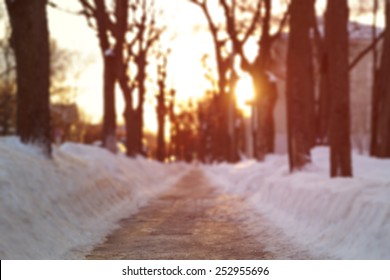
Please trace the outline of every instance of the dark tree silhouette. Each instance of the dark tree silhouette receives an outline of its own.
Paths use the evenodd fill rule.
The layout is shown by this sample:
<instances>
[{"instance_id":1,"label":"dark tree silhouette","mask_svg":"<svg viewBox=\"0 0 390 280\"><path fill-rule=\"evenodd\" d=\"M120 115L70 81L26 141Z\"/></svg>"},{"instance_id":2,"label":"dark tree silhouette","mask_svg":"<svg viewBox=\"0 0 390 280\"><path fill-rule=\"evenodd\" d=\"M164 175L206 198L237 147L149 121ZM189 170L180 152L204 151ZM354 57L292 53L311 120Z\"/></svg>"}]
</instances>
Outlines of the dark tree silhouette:
<instances>
[{"instance_id":1,"label":"dark tree silhouette","mask_svg":"<svg viewBox=\"0 0 390 280\"><path fill-rule=\"evenodd\" d=\"M89 24L97 29L104 65L104 101L103 124L103 142L105 146L109 146L112 151L116 148L108 143L116 143L109 139L115 139L116 124L115 119L115 98L114 91L116 82L118 82L125 100L125 110L123 114L125 119L127 156L133 156L144 153L143 144L143 109L146 91L148 56L153 45L159 38L164 29L157 26L157 15L153 0L114 0L114 11L110 13L104 0L94 0L94 6L87 0L79 0L83 7L83 13L86 17ZM138 104L134 109L134 92L138 92Z\"/></svg>"},{"instance_id":2,"label":"dark tree silhouette","mask_svg":"<svg viewBox=\"0 0 390 280\"><path fill-rule=\"evenodd\" d=\"M218 24L213 20L207 0L188 0L198 6L202 11L207 21L209 30L212 37L217 68L218 78L218 93L215 97L215 101L218 108L215 112L217 120L218 126L215 127L216 131L215 130L213 141L215 142L213 152L214 153L213 158L217 160L224 160L229 159L229 155L230 151L229 146L232 141L229 133L228 110L230 102L229 101L229 81L228 76L232 77L232 62L234 58L234 54L227 53L227 38L222 36Z\"/></svg>"},{"instance_id":3,"label":"dark tree silhouette","mask_svg":"<svg viewBox=\"0 0 390 280\"><path fill-rule=\"evenodd\" d=\"M103 99L104 103L103 112L103 118L102 141L102 146L116 153L116 120L115 97L115 84L117 80L119 66L122 65L124 37L127 29L128 9L128 0L116 0L114 3L115 7L114 16L115 20L112 20L106 4L104 0L93 0L93 4L86 0L79 0L83 8L83 13L86 17L89 25L96 29L100 47L103 63Z\"/></svg>"},{"instance_id":4,"label":"dark tree silhouette","mask_svg":"<svg viewBox=\"0 0 390 280\"><path fill-rule=\"evenodd\" d=\"M171 90L169 93L169 100L167 108L167 114L169 119L170 125L170 140L169 142L167 154L169 158L175 158L177 154L177 130L178 126L177 119L175 111L175 103L176 99L175 98L176 94L175 90Z\"/></svg>"},{"instance_id":5,"label":"dark tree silhouette","mask_svg":"<svg viewBox=\"0 0 390 280\"><path fill-rule=\"evenodd\" d=\"M171 123L171 126L174 126L174 130L175 132L173 142L174 140L174 155L177 160L183 160L187 162L191 162L197 154L198 150L198 130L199 126L197 120L197 113L191 100L190 99L187 106L181 108L180 112L175 113L175 122Z\"/></svg>"},{"instance_id":6,"label":"dark tree silhouette","mask_svg":"<svg viewBox=\"0 0 390 280\"><path fill-rule=\"evenodd\" d=\"M371 129L370 154L375 157L377 150L377 126L378 100L377 95L378 91L376 90L378 69L377 64L378 51L376 46L373 47L373 84L372 89L371 112ZM377 20L378 4L378 0L374 0L373 7L373 18L372 33L373 43L377 37Z\"/></svg>"},{"instance_id":7,"label":"dark tree silhouette","mask_svg":"<svg viewBox=\"0 0 390 280\"><path fill-rule=\"evenodd\" d=\"M235 111L231 109L232 97L232 93L236 79L233 63L235 56L241 57L241 68L251 76L254 84L255 92L253 131L255 156L259 159L263 159L266 153L273 152L274 148L274 130L273 109L276 103L276 88L269 77L272 72L272 57L271 52L273 43L280 35L288 15L288 11L284 16L280 22L280 26L275 34L271 34L272 8L272 0L266 0L264 1L260 0L253 3L242 1L229 1L221 0L220 3L223 9L225 24L223 29L219 30L213 20L207 5L208 1L190 0L201 8L208 22L211 33L214 41L218 70L219 91L223 93L220 104L226 110L219 110L228 116L221 115L221 122L228 124L224 139L228 146L224 148L228 159L233 159L237 158L238 136L233 132L235 130L232 124L236 121ZM258 42L259 46L259 50L254 61L250 62L244 52L244 46L250 37L255 35L258 25L261 20L262 26ZM239 18L239 15L249 11L251 15ZM231 50L228 54L223 53L229 45ZM226 39L219 35L222 32L227 33ZM264 9L261 8L264 3ZM262 9L264 13L262 16ZM232 152L234 149L236 153Z\"/></svg>"},{"instance_id":8,"label":"dark tree silhouette","mask_svg":"<svg viewBox=\"0 0 390 280\"><path fill-rule=\"evenodd\" d=\"M17 132L20 137L22 142L35 144L41 147L45 155L50 156L51 152L50 129L49 93L49 88L50 84L49 79L50 67L49 56L49 35L46 11L47 0L23 1L17 1L7 0L6 3L12 29L11 44L15 52L17 76Z\"/></svg>"},{"instance_id":9,"label":"dark tree silhouette","mask_svg":"<svg viewBox=\"0 0 390 280\"><path fill-rule=\"evenodd\" d=\"M287 65L287 83L286 87L287 103L288 145L290 170L293 171L297 169L301 169L305 164L311 161L310 150L312 146L311 136L315 127L311 124L314 118L314 91L313 68L312 53L310 37L311 20L312 20L310 12L313 8L314 4L314 0L294 0L291 5L290 31L289 35Z\"/></svg>"},{"instance_id":10,"label":"dark tree silhouette","mask_svg":"<svg viewBox=\"0 0 390 280\"><path fill-rule=\"evenodd\" d=\"M280 36L282 32L289 15L289 9L288 7L279 23L279 27L275 33L271 35L272 11L272 0L259 1L253 13L253 19L241 40L238 38L239 34L235 29L232 18L227 16L229 13L234 14L234 8L232 5L229 9L227 4L223 4L226 19L232 22L226 24L231 27L228 29L230 37L233 42L234 48L240 55L242 69L248 73L252 78L255 92L254 108L254 123L258 124L254 126L254 149L255 155L259 160L263 160L266 153L274 153L274 120L273 113L277 98L277 89L274 84L271 77L276 75L273 66L272 48L274 43ZM253 62L250 62L244 53L243 49L246 39L254 33L256 24L261 18L261 32L258 41L258 52ZM263 13L261 13L261 6L262 2L264 6Z\"/></svg>"},{"instance_id":11,"label":"dark tree silhouette","mask_svg":"<svg viewBox=\"0 0 390 280\"><path fill-rule=\"evenodd\" d=\"M328 91L329 82L327 60L327 51L325 45L324 39L319 29L319 25L314 9L313 12L313 18L314 38L316 49L316 55L317 63L319 66L319 97L317 101L316 120L316 144L329 144L329 127L331 108L330 99L330 95ZM372 7L373 20L372 29L372 42L366 47L358 53L355 57L350 60L349 67L349 71L352 71L359 62L368 54L372 52L373 60L372 68L373 72L372 108L371 113L371 138L370 153L375 154L376 132L375 134L377 123L377 105L376 86L378 67L378 45L384 37L384 31L377 35L377 13L379 8L378 4L378 0L373 0ZM361 4L367 3L369 1L363 1L359 3ZM366 13L369 11L363 9L362 13Z\"/></svg>"},{"instance_id":12,"label":"dark tree silhouette","mask_svg":"<svg viewBox=\"0 0 390 280\"><path fill-rule=\"evenodd\" d=\"M327 58L327 54L324 40L323 36L320 31L319 23L316 14L314 4L310 11L311 21L314 37L314 44L315 60L317 64L318 68L318 75L317 79L316 84L319 93L316 102L317 102L314 113L315 115L315 124L316 128L312 140L313 144L327 145L329 142L329 129L330 107L330 96L328 90L328 75Z\"/></svg>"},{"instance_id":13,"label":"dark tree silhouette","mask_svg":"<svg viewBox=\"0 0 390 280\"><path fill-rule=\"evenodd\" d=\"M386 25L384 35L384 41L383 50L380 63L380 67L377 75L376 84L373 97L372 120L371 155L379 157L390 157L390 112L389 108L390 102L390 81L388 77L388 74L390 70L390 5L389 1L386 1L385 11Z\"/></svg>"},{"instance_id":14,"label":"dark tree silhouette","mask_svg":"<svg viewBox=\"0 0 390 280\"><path fill-rule=\"evenodd\" d=\"M237 19L237 13L244 10L254 8L246 3L242 3L243 5L238 8L238 3L233 0L230 4L225 0L221 0L220 3L222 6L224 12L225 22L225 28L229 38L232 51L229 57L230 68L229 71L229 94L227 98L228 114L228 124L229 148L228 158L232 161L238 160L238 144L239 140L236 134L235 124L236 124L238 115L233 106L234 102L233 98L234 90L238 77L234 68L234 59L237 54L241 57L243 70L247 72L252 76L252 79L256 85L257 75L261 69L255 69L257 65L253 67L248 61L244 53L243 48L249 37L253 35L256 30L257 24L260 18L261 1L258 0L247 25L241 20ZM256 136L261 135L261 136L266 135L254 129L254 139L264 139ZM258 145L256 140L254 150L256 155L260 154ZM255 100L259 100L259 96L257 90ZM254 110L259 109L255 105Z\"/></svg>"},{"instance_id":15,"label":"dark tree silhouette","mask_svg":"<svg viewBox=\"0 0 390 280\"><path fill-rule=\"evenodd\" d=\"M327 59L326 63L328 68L329 86L329 91L331 102L331 108L329 129L330 133L330 148L331 176L352 176L351 150L350 137L350 110L349 87L349 65L348 61L349 57L348 20L349 14L347 0L328 0L325 17L325 42L327 53Z\"/></svg>"},{"instance_id":16,"label":"dark tree silhouette","mask_svg":"<svg viewBox=\"0 0 390 280\"><path fill-rule=\"evenodd\" d=\"M152 49L155 44L160 38L165 28L158 25L158 12L155 6L154 0L137 0L132 2L130 6L131 10L131 14L128 25L128 38L126 41L126 54L123 66L119 75L119 80L126 104L124 115L127 129L127 154L131 156L144 153L143 144L143 125L144 104L146 92L146 82L148 75L147 71L148 63ZM136 91L138 94L138 102L136 108L134 108L133 95Z\"/></svg>"},{"instance_id":17,"label":"dark tree silhouette","mask_svg":"<svg viewBox=\"0 0 390 280\"><path fill-rule=\"evenodd\" d=\"M157 100L157 109L156 107L157 115L158 126L157 137L157 147L156 156L158 161L164 162L166 156L165 133L165 119L167 115L168 109L167 111L166 99L166 95L167 87L166 89L167 67L167 57L168 53L161 53L160 57L160 61L157 67L159 94L156 96Z\"/></svg>"}]
</instances>

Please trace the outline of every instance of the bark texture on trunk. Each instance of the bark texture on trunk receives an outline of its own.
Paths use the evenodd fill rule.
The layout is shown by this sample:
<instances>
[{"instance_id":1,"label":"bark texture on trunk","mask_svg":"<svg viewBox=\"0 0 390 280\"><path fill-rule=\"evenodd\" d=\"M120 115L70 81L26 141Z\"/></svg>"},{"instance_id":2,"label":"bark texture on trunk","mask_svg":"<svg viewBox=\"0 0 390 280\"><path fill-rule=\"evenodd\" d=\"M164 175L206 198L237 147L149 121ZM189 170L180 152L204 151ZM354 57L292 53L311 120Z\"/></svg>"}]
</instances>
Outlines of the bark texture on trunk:
<instances>
[{"instance_id":1,"label":"bark texture on trunk","mask_svg":"<svg viewBox=\"0 0 390 280\"><path fill-rule=\"evenodd\" d=\"M326 46L329 83L329 93L331 97L330 134L330 148L331 176L352 176L351 152L350 135L350 109L349 86L349 73L348 64L349 54L348 50L349 46L348 37L348 5L347 0L328 0L328 3L325 18L325 42Z\"/></svg>"},{"instance_id":2,"label":"bark texture on trunk","mask_svg":"<svg viewBox=\"0 0 390 280\"><path fill-rule=\"evenodd\" d=\"M41 147L43 151L47 156L51 156L50 123L49 92L49 35L46 10L46 0L23 1L15 1L7 0L6 3L12 29L12 35L11 42L15 53L17 68L17 132L20 137L22 142L35 144Z\"/></svg>"},{"instance_id":3,"label":"bark texture on trunk","mask_svg":"<svg viewBox=\"0 0 390 280\"><path fill-rule=\"evenodd\" d=\"M375 125L373 133L372 141L374 141L372 151L374 156L385 158L390 157L390 80L388 76L390 72L390 1L386 1L386 28L385 32L384 43L379 72L377 78L377 82L374 95L375 97L374 103L375 105L373 109L375 118L373 121Z\"/></svg>"},{"instance_id":4,"label":"bark texture on trunk","mask_svg":"<svg viewBox=\"0 0 390 280\"><path fill-rule=\"evenodd\" d=\"M94 16L96 21L99 41L103 62L103 113L102 136L102 146L113 152L116 152L116 120L115 97L115 85L116 77L115 73L116 69L115 55L115 51L111 48L109 40L109 30L107 16L108 16L104 0L94 0L95 8Z\"/></svg>"},{"instance_id":5,"label":"bark texture on trunk","mask_svg":"<svg viewBox=\"0 0 390 280\"><path fill-rule=\"evenodd\" d=\"M300 169L306 164L311 161L310 150L313 144L314 126L314 89L312 53L310 35L311 21L310 12L314 4L314 0L297 0L291 2L291 7L290 30L288 47L287 68L287 84L286 88L287 102L288 146L290 170Z\"/></svg>"}]
</instances>

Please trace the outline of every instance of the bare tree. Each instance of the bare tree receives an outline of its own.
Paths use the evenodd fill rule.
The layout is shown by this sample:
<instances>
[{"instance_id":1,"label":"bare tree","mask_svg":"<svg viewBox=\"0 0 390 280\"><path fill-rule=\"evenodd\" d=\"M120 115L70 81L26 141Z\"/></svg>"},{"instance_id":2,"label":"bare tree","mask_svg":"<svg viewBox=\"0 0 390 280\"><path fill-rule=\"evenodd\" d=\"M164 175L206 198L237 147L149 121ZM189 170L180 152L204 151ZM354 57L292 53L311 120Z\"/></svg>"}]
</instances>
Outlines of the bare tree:
<instances>
[{"instance_id":1,"label":"bare tree","mask_svg":"<svg viewBox=\"0 0 390 280\"><path fill-rule=\"evenodd\" d=\"M218 68L220 89L232 89L237 78L235 74L235 70L232 62L236 56L240 56L242 69L248 73L252 78L255 91L254 114L253 112L254 142L254 151L258 159L263 159L266 153L273 152L274 146L274 130L273 109L276 103L277 93L276 88L272 83L271 78L274 74L272 70L273 59L272 54L272 46L275 41L280 35L282 31L288 15L288 10L279 22L279 27L276 33L271 34L270 30L272 21L272 1L268 0L260 0L255 2L243 1L231 1L221 0L219 1L223 9L225 23L223 31L227 34L227 38L222 40L216 25L213 21L207 6L207 1L194 1L193 2L199 5L202 9L208 21L210 31L213 36ZM253 62L249 60L244 51L244 46L247 42L249 37L259 36L258 42L259 46L259 50ZM230 120L235 111L228 109L228 118L225 117L229 132L233 131ZM234 149L236 140L233 134L228 133L228 137L231 148L228 150ZM229 108L229 102L232 98L225 92L227 102L223 102L224 106ZM227 49L230 45L230 53L224 56L222 50ZM257 28L260 21L262 22L261 33ZM239 18L244 12L245 16ZM261 8L263 3L264 9Z\"/></svg>"},{"instance_id":2,"label":"bare tree","mask_svg":"<svg viewBox=\"0 0 390 280\"><path fill-rule=\"evenodd\" d=\"M374 46L373 51L373 83L372 90L371 113L371 130L370 153L371 155L375 155L377 148L377 120L378 104L378 100L377 95L378 91L376 90L377 78L377 74L378 70L377 63L378 52L376 46ZM378 0L374 0L372 12L373 14L372 37L374 43L377 36L377 20L378 4Z\"/></svg>"},{"instance_id":3,"label":"bare tree","mask_svg":"<svg viewBox=\"0 0 390 280\"><path fill-rule=\"evenodd\" d=\"M310 150L312 146L312 137L314 127L311 122L313 120L314 94L313 66L310 34L311 22L311 12L314 7L314 0L294 0L291 5L290 29L288 47L287 70L287 82L286 89L287 101L288 145L290 171L300 169L307 163L311 161Z\"/></svg>"},{"instance_id":4,"label":"bare tree","mask_svg":"<svg viewBox=\"0 0 390 280\"><path fill-rule=\"evenodd\" d=\"M198 6L202 11L207 21L208 27L213 41L218 77L218 93L215 97L216 104L218 108L215 113L218 125L214 134L213 145L213 154L214 152L213 158L219 160L229 159L229 155L230 151L229 147L232 142L231 135L229 135L228 109L230 105L229 94L231 90L229 87L229 76L233 78L233 68L234 54L228 52L228 37L225 30L220 30L220 27L213 17L209 5L209 1L205 0L188 0Z\"/></svg>"},{"instance_id":5,"label":"bare tree","mask_svg":"<svg viewBox=\"0 0 390 280\"><path fill-rule=\"evenodd\" d=\"M358 16L372 13L373 18L372 31L372 42L353 57L350 61L348 69L352 71L368 54L372 54L373 82L371 113L371 140L370 153L375 154L376 133L377 117L377 105L376 86L378 67L378 46L384 37L384 32L378 33L377 15L380 5L378 0L366 0L360 1L352 2L350 8L351 12ZM313 12L313 24L314 36L317 64L319 68L318 84L319 92L316 109L316 125L317 129L316 134L316 144L329 144L329 127L331 108L331 103L329 91L329 82L327 60L328 60L327 55L328 55L323 36L320 31L319 24L314 9ZM359 28L358 25L354 28Z\"/></svg>"},{"instance_id":6,"label":"bare tree","mask_svg":"<svg viewBox=\"0 0 390 280\"><path fill-rule=\"evenodd\" d=\"M114 3L115 7L113 12L109 11L104 0L93 0L92 3L87 0L79 0L83 8L83 12L90 26L95 28L97 31L103 63L103 99L104 101L103 116L102 143L104 147L116 153L116 120L115 97L115 85L117 78L117 72L123 60L123 48L127 26L128 12L128 0L116 0Z\"/></svg>"},{"instance_id":7,"label":"bare tree","mask_svg":"<svg viewBox=\"0 0 390 280\"><path fill-rule=\"evenodd\" d=\"M233 41L234 47L240 55L242 69L248 73L252 78L255 92L254 113L254 148L255 154L258 159L262 160L266 154L274 152L274 121L273 112L277 97L277 89L272 80L276 75L273 66L274 58L272 54L272 48L275 41L280 37L290 12L288 7L280 20L277 31L271 35L271 24L276 19L272 17L272 0L259 1L253 13L253 17L252 21L241 40L237 36L234 36L232 31L229 31L230 37ZM244 53L243 48L247 38L254 35L256 24L261 18L261 31L258 40L258 52L253 62L250 62ZM264 6L264 9L261 9L261 2ZM225 15L227 10L225 7ZM261 10L264 11L262 15Z\"/></svg>"},{"instance_id":8,"label":"bare tree","mask_svg":"<svg viewBox=\"0 0 390 280\"><path fill-rule=\"evenodd\" d=\"M12 29L11 44L15 52L17 76L17 132L23 143L32 143L40 146L45 155L51 156L50 125L49 98L49 68L49 34L46 11L47 0L23 1L18 1L6 0L6 4ZM37 65L39 65L39 71L37 71Z\"/></svg>"},{"instance_id":9,"label":"bare tree","mask_svg":"<svg viewBox=\"0 0 390 280\"><path fill-rule=\"evenodd\" d=\"M316 65L318 70L315 76L316 80L315 82L318 89L318 96L316 100L316 104L314 112L315 114L315 124L316 128L313 137L313 144L318 144L325 145L329 143L329 129L330 107L330 98L328 90L328 77L327 56L327 52L324 40L324 36L320 31L320 26L314 5L310 12L312 28L314 36L314 54Z\"/></svg>"},{"instance_id":10,"label":"bare tree","mask_svg":"<svg viewBox=\"0 0 390 280\"><path fill-rule=\"evenodd\" d=\"M148 61L150 57L152 49L155 44L160 38L165 28L162 26L158 26L158 22L157 17L162 15L156 10L154 0L135 0L130 6L131 10L131 14L128 25L128 38L125 44L126 50L126 55L118 76L120 85L123 93L126 105L124 115L127 129L127 154L131 156L144 153L143 144L143 125L144 103L147 90L146 86ZM134 109L134 103L133 96L136 91L138 94L137 105Z\"/></svg>"},{"instance_id":11,"label":"bare tree","mask_svg":"<svg viewBox=\"0 0 390 280\"><path fill-rule=\"evenodd\" d=\"M3 135L15 134L16 130L16 109L17 105L16 98L16 66L15 56L10 44L11 26L6 22L4 22L4 38L0 39L0 53L3 63L0 64L0 134ZM70 79L78 80L83 66L79 65L75 66L75 60L80 58L77 52L71 51L62 47L52 38L50 38L50 87L50 99L52 103L64 103L68 104L76 102L75 100L78 88L69 84ZM53 116L51 113L51 126L53 131L54 124ZM0 5L0 20L2 15L4 7ZM51 104L50 108L53 108ZM88 62L84 60L83 62Z\"/></svg>"},{"instance_id":12,"label":"bare tree","mask_svg":"<svg viewBox=\"0 0 390 280\"><path fill-rule=\"evenodd\" d=\"M383 50L380 63L380 67L377 74L376 86L374 90L374 105L372 109L373 111L372 144L371 152L373 156L384 157L390 157L390 112L389 108L390 102L390 82L388 78L388 74L390 70L390 2L386 1L385 11L386 23L384 38Z\"/></svg>"},{"instance_id":13,"label":"bare tree","mask_svg":"<svg viewBox=\"0 0 390 280\"><path fill-rule=\"evenodd\" d=\"M350 137L350 110L348 61L349 57L348 20L348 5L347 0L328 0L325 17L325 41L327 52L327 61L329 84L329 92L331 100L330 129L330 148L331 176L352 176L351 150Z\"/></svg>"},{"instance_id":14,"label":"bare tree","mask_svg":"<svg viewBox=\"0 0 390 280\"><path fill-rule=\"evenodd\" d=\"M229 69L228 70L229 75L228 84L229 94L227 97L228 118L227 118L229 141L229 158L234 161L238 159L238 135L236 135L235 126L237 115L233 105L234 103L233 97L235 85L238 80L238 76L234 67L234 61L236 56L240 56L242 64L243 70L247 72L252 76L252 80L256 82L258 77L255 77L253 72L254 68L252 68L244 53L243 49L250 36L254 35L260 16L261 1L256 1L254 5L252 5L248 2L244 1L234 1L229 2L225 0L221 0L220 3L224 11L225 23L225 27L230 43L231 52L228 56ZM247 15L239 19L237 14L245 14L249 11L250 16L248 17ZM258 153L258 147L255 147L256 156ZM257 139L256 134L254 134L256 140ZM257 100L259 95L256 94Z\"/></svg>"},{"instance_id":15,"label":"bare tree","mask_svg":"<svg viewBox=\"0 0 390 280\"><path fill-rule=\"evenodd\" d=\"M104 0L93 0L93 4L86 0L79 0L83 7L83 13L91 26L96 28L100 44L101 51L104 63L104 97L103 132L103 145L112 149L116 148L109 143L116 143L109 139L115 139L115 130L116 126L115 119L115 98L114 91L116 82L118 82L124 97L125 103L124 117L126 128L126 138L127 156L133 156L143 152L143 109L146 91L146 87L148 56L153 45L159 38L163 29L157 26L157 15L155 11L153 0L118 0L114 1L114 11L109 11ZM134 109L134 92L138 92L138 105Z\"/></svg>"}]
</instances>

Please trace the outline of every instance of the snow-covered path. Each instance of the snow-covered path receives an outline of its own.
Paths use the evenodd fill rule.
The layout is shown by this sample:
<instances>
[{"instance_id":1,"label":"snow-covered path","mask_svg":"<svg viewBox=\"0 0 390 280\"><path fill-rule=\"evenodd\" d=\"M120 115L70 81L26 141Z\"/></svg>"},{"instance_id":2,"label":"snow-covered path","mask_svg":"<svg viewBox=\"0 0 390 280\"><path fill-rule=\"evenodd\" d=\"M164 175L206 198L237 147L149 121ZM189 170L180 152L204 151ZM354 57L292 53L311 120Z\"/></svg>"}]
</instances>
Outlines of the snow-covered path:
<instances>
[{"instance_id":1,"label":"snow-covered path","mask_svg":"<svg viewBox=\"0 0 390 280\"><path fill-rule=\"evenodd\" d=\"M329 178L329 149L317 148L312 151L313 162L300 172L290 173L286 155L269 155L264 162L246 160L233 165L225 163L205 165L192 165L181 163L163 164L144 158L130 159L121 154L115 155L99 147L70 143L54 148L53 159L44 158L33 146L24 145L15 137L0 138L0 259L81 259L95 248L92 258L265 258L288 259L300 258L321 259L390 259L390 161L354 154L354 178ZM104 245L100 246L109 233L113 234ZM120 220L132 216L119 225ZM297 246L310 252L302 252Z\"/></svg>"},{"instance_id":2,"label":"snow-covered path","mask_svg":"<svg viewBox=\"0 0 390 280\"><path fill-rule=\"evenodd\" d=\"M302 259L311 258L307 253L294 247L281 237L263 217L255 216L254 211L237 195L219 193L207 180L202 171L196 167L191 170L169 190L151 201L136 214L121 221L120 228L110 234L103 243L95 247L86 258L91 259L286 259ZM257 233L253 231L254 227L258 229Z\"/></svg>"}]
</instances>

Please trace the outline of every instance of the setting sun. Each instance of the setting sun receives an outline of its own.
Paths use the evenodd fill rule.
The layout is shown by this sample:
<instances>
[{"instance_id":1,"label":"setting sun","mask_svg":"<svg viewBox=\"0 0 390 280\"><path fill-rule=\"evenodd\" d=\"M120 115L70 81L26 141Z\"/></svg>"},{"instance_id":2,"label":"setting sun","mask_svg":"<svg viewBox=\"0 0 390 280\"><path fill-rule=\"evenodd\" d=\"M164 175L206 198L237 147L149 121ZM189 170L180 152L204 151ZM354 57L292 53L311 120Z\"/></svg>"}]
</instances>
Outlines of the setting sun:
<instances>
[{"instance_id":1,"label":"setting sun","mask_svg":"<svg viewBox=\"0 0 390 280\"><path fill-rule=\"evenodd\" d=\"M237 83L235 90L235 97L238 108L242 111L245 117L249 117L251 114L251 106L248 104L253 100L254 96L254 93L252 81L251 77L247 74L243 74L242 76Z\"/></svg>"}]
</instances>

